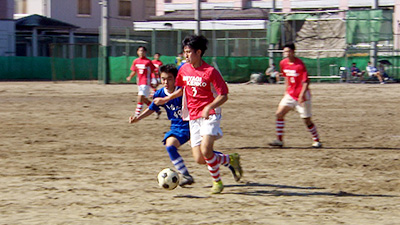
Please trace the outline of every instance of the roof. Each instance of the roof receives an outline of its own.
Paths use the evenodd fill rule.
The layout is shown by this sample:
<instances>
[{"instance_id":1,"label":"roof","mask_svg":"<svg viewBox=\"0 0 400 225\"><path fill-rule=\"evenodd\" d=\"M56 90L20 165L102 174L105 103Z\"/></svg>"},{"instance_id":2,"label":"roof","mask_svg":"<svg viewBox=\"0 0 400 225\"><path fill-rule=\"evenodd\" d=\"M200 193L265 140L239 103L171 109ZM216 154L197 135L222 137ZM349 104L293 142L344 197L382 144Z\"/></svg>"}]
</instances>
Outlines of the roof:
<instances>
[{"instance_id":1,"label":"roof","mask_svg":"<svg viewBox=\"0 0 400 225\"><path fill-rule=\"evenodd\" d=\"M16 29L20 30L23 29L31 29L35 28L46 29L75 29L80 27L68 23L57 20L43 16L35 14L29 16L21 18L16 21Z\"/></svg>"},{"instance_id":2,"label":"roof","mask_svg":"<svg viewBox=\"0 0 400 225\"><path fill-rule=\"evenodd\" d=\"M261 19L265 20L268 18L268 14L269 10L265 9L257 8L253 8L249 9L238 10L232 9L226 9L204 10L201 11L201 21L208 20L257 20ZM160 16L151 16L148 21L175 21L190 20L194 20L194 14L195 16L194 10L182 10L180 11L176 11Z\"/></svg>"}]
</instances>

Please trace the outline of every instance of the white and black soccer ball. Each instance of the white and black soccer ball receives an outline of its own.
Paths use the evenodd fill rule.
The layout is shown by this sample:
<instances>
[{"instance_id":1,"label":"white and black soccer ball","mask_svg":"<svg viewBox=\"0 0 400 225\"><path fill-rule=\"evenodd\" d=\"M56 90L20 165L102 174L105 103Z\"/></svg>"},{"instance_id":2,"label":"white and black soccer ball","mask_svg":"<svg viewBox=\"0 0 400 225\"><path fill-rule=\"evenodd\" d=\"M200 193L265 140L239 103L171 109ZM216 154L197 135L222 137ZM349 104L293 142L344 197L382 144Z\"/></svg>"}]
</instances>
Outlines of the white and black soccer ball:
<instances>
[{"instance_id":1,"label":"white and black soccer ball","mask_svg":"<svg viewBox=\"0 0 400 225\"><path fill-rule=\"evenodd\" d=\"M179 174L173 170L169 168L164 168L166 169L161 170L158 175L157 177L158 183L160 187L168 190L172 190L176 188L179 184Z\"/></svg>"}]
</instances>

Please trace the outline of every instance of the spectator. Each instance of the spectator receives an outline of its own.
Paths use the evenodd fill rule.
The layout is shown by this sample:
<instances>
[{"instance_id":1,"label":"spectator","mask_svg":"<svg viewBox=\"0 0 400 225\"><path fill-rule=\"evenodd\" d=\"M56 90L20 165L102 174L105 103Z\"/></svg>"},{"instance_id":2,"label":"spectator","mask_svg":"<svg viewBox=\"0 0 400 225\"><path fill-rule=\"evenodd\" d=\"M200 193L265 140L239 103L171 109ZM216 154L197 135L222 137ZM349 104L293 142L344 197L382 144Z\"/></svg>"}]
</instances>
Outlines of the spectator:
<instances>
[{"instance_id":1,"label":"spectator","mask_svg":"<svg viewBox=\"0 0 400 225\"><path fill-rule=\"evenodd\" d=\"M365 71L361 71L356 65L356 63L352 63L352 66L350 70L353 77L359 78L360 82L363 82L363 78Z\"/></svg>"},{"instance_id":2,"label":"spectator","mask_svg":"<svg viewBox=\"0 0 400 225\"><path fill-rule=\"evenodd\" d=\"M269 68L268 67L266 71L265 72L265 73L268 79L269 83L278 83L279 81L279 73L276 69L275 63L272 63Z\"/></svg>"},{"instance_id":3,"label":"spectator","mask_svg":"<svg viewBox=\"0 0 400 225\"><path fill-rule=\"evenodd\" d=\"M368 73L368 76L371 78L376 78L374 77L378 78L379 82L382 84L384 84L383 78L381 73L377 68L373 66L371 62L368 62L368 67L367 65L366 69ZM384 68L383 71L384 73Z\"/></svg>"}]
</instances>

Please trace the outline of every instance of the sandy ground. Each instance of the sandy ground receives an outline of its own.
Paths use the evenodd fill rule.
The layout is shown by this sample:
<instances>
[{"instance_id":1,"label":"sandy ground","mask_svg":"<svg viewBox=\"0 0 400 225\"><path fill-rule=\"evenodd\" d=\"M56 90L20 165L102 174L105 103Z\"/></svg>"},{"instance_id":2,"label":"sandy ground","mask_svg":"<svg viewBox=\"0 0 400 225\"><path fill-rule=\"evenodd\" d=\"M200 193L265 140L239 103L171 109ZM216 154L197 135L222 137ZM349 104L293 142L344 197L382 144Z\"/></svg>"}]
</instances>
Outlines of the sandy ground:
<instances>
[{"instance_id":1,"label":"sandy ground","mask_svg":"<svg viewBox=\"0 0 400 225\"><path fill-rule=\"evenodd\" d=\"M163 134L170 127L165 112L158 121L153 115L135 125L128 124L128 117L134 109L137 90L136 85L100 85L94 82L0 82L0 224L308 224L367 224L392 225L400 223L400 84L381 85L375 84L312 84L314 121L318 128L324 145L323 149L310 149L311 138L297 113L291 112L286 119L286 147L282 149L270 148L267 143L274 139L275 127L274 111L284 92L284 85L230 85L230 99L223 107L223 119L222 126L225 136L215 144L215 148L225 153L241 153L245 175L240 183L235 182L226 168L221 169L225 188L222 195L208 195L212 179L205 167L194 163L188 144L183 146L180 151L197 183L187 188L178 188L172 191L163 190L157 186L156 175L163 168L172 166L161 142Z\"/></svg>"}]
</instances>

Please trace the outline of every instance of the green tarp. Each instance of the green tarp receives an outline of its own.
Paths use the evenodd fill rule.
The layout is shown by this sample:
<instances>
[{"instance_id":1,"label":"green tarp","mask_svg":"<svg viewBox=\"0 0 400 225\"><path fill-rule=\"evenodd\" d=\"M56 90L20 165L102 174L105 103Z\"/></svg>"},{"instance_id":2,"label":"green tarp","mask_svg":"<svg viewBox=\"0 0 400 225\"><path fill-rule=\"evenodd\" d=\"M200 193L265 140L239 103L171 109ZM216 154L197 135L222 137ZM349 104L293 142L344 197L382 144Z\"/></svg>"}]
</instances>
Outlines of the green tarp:
<instances>
[{"instance_id":1,"label":"green tarp","mask_svg":"<svg viewBox=\"0 0 400 225\"><path fill-rule=\"evenodd\" d=\"M367 42L387 40L393 40L392 25L392 10L369 10L367 11L348 11L346 15L346 31L347 43L352 44Z\"/></svg>"},{"instance_id":2,"label":"green tarp","mask_svg":"<svg viewBox=\"0 0 400 225\"><path fill-rule=\"evenodd\" d=\"M55 81L62 80L94 80L98 79L98 58L81 58L69 59L57 58L35 57L0 57L0 81L11 80L51 80ZM269 57L215 57L204 57L204 60L211 65L219 69L224 78L228 82L244 82L248 81L252 73L264 73L268 65ZM355 56L346 58L344 57L336 57L315 59L307 58L301 58L307 67L309 75L337 75L339 67L350 67L354 61L360 69L364 71L370 56ZM129 75L132 62L136 57L110 57L110 83L126 83L126 77ZM387 59L395 65L400 65L400 56L393 56L391 57L379 57L378 60ZM390 76L397 78L398 71L397 66L392 66L387 69ZM175 56L162 56L161 59L165 64L170 63L175 63ZM274 59L275 64L279 66L279 62L282 58L276 57ZM134 84L136 79L132 79Z\"/></svg>"}]
</instances>

